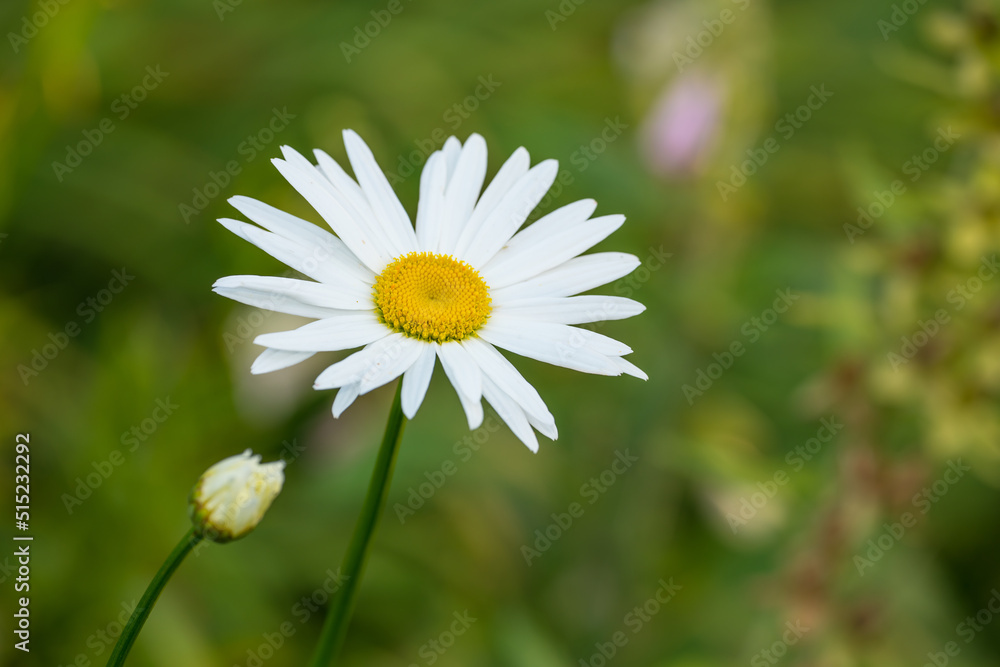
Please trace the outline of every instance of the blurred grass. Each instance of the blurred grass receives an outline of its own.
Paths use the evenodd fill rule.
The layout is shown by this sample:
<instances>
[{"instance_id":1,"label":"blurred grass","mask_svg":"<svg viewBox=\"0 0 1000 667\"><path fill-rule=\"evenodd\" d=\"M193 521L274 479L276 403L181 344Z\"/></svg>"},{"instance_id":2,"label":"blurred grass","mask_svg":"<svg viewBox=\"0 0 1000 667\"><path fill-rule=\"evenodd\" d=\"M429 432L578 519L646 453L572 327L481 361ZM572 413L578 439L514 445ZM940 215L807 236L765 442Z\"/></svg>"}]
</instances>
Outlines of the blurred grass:
<instances>
[{"instance_id":1,"label":"blurred grass","mask_svg":"<svg viewBox=\"0 0 1000 667\"><path fill-rule=\"evenodd\" d=\"M532 456L501 426L465 461L467 429L456 396L440 374L405 437L390 504L401 503L449 459L459 470L405 523L392 510L384 518L347 648L347 665L431 664L427 647L466 609L477 619L435 665L579 665L625 627L630 642L612 659L620 665L706 667L747 663L799 618L811 629L783 660L799 665L913 665L959 640L962 665L995 665L1000 645L993 625L966 644L955 635L958 624L984 607L997 585L996 285L988 286L900 375L890 371L884 356L946 302L945 294L997 248L996 49L993 4L929 3L884 41L878 27L893 3L752 2L696 61L696 69L725 81L725 109L703 172L662 177L643 162L644 125L653 99L676 78L671 53L733 2L585 2L552 29L546 16L561 4L515 0L494 5L432 0L410 3L348 64L340 47L386 3L243 2L219 17L212 2L70 0L24 46L0 59L0 324L4 340L0 411L9 433L32 434L32 654L0 645L4 665L103 664L122 604L137 598L186 525L185 495L207 465L250 446L269 459L301 447L282 495L258 530L242 542L204 548L172 581L132 655L132 665L243 665L287 621L295 631L265 664L303 665L318 634L322 616L303 607L338 562L361 501L392 388L364 397L338 421L328 415L332 395L309 388L327 358L269 376L251 377L252 336L290 323L276 314L240 337L250 312L208 290L219 276L241 273L280 274L284 268L213 222L234 213L224 199L242 193L318 221L269 163L282 143L343 158L342 128L360 131L388 173L439 128L462 138L479 131L490 146L490 174L521 144L538 160L553 156L572 178L551 206L594 196L602 213L626 212L626 227L598 247L646 256L659 247L674 255L633 292L649 311L599 330L628 342L650 382L587 376L515 359L556 415L561 437ZM910 498L961 455L974 469L862 577L852 559L911 505ZM854 244L842 228L950 123L964 138ZM721 202L716 185L821 83L835 94L732 198ZM847 426L735 535L725 519L833 414ZM528 568L520 553L626 448L641 459ZM765 310L784 287L803 297L691 406L682 391ZM167 397L180 406L69 514L63 499L139 425ZM17 370L72 320L82 330L26 387ZM116 128L61 182L52 166L107 116ZM623 619L671 577L684 588L635 635ZM233 159L242 171L187 224L179 209ZM77 310L123 267L137 277L89 323ZM124 120L116 117L115 100L141 82L149 65L170 73ZM296 117L248 163L239 146L266 125L277 107ZM572 157L618 117L626 131L582 171ZM447 111L474 92L481 76L501 84L455 128ZM40 4L9 1L0 10L3 35L18 31ZM407 210L415 211L418 177L396 187Z\"/></svg>"}]
</instances>

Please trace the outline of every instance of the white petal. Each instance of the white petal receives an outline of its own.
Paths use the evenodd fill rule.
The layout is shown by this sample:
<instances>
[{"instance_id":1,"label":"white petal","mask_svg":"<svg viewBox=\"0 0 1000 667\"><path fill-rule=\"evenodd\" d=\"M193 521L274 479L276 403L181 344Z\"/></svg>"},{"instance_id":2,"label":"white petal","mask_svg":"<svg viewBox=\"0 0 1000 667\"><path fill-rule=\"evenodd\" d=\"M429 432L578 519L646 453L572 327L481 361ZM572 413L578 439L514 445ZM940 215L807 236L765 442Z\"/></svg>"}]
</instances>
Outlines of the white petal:
<instances>
[{"instance_id":1,"label":"white petal","mask_svg":"<svg viewBox=\"0 0 1000 667\"><path fill-rule=\"evenodd\" d=\"M373 311L347 311L336 316L310 323L291 331L263 334L257 337L254 342L263 346L292 351L336 351L350 349L366 345L387 335L390 331L377 317Z\"/></svg>"},{"instance_id":2,"label":"white petal","mask_svg":"<svg viewBox=\"0 0 1000 667\"><path fill-rule=\"evenodd\" d=\"M402 344L403 334L391 333L368 345L363 349L328 367L317 377L314 383L314 388L319 390L340 387L359 382L370 365L377 363L383 355L395 356L394 350L399 349Z\"/></svg>"},{"instance_id":3,"label":"white petal","mask_svg":"<svg viewBox=\"0 0 1000 667\"><path fill-rule=\"evenodd\" d=\"M426 251L434 252L438 249L443 223L443 213L445 190L447 183L447 166L442 153L439 151L432 154L428 160L421 174L420 189L416 227L416 232L419 249Z\"/></svg>"},{"instance_id":4,"label":"white petal","mask_svg":"<svg viewBox=\"0 0 1000 667\"><path fill-rule=\"evenodd\" d=\"M541 339L560 340L567 341L569 345L576 347L584 347L590 350L606 356L619 356L632 353L632 349L628 345L604 335L590 330L556 323L540 322L505 316L501 313L495 311L488 322L498 328L504 328L523 331L527 336L535 336Z\"/></svg>"},{"instance_id":5,"label":"white petal","mask_svg":"<svg viewBox=\"0 0 1000 667\"><path fill-rule=\"evenodd\" d=\"M405 416L410 420L414 417L426 394L433 372L436 356L434 346L427 345L422 350L420 356L417 360L404 375L402 383L401 398L402 408Z\"/></svg>"},{"instance_id":6,"label":"white petal","mask_svg":"<svg viewBox=\"0 0 1000 667\"><path fill-rule=\"evenodd\" d=\"M540 429L555 440L555 420L536 390L498 350L486 341L474 337L463 341L462 344L482 371L484 379L488 378L501 390L521 406L527 414L544 427Z\"/></svg>"},{"instance_id":7,"label":"white petal","mask_svg":"<svg viewBox=\"0 0 1000 667\"><path fill-rule=\"evenodd\" d=\"M597 202L592 199L583 199L563 206L547 214L514 236L509 244L526 245L541 242L553 234L576 229L580 224L589 219L597 207Z\"/></svg>"},{"instance_id":8,"label":"white petal","mask_svg":"<svg viewBox=\"0 0 1000 667\"><path fill-rule=\"evenodd\" d=\"M412 252L417 250L417 243L414 229L407 214L369 148L361 138L351 130L345 130L343 134L347 152L356 177L377 219L381 224L382 228L404 252Z\"/></svg>"},{"instance_id":9,"label":"white petal","mask_svg":"<svg viewBox=\"0 0 1000 667\"><path fill-rule=\"evenodd\" d=\"M262 293L272 295L276 301L280 302L284 300L295 301L308 306L317 306L327 309L362 310L372 310L374 306L371 288L366 286L354 287L357 283L328 284L281 277L245 275L223 277L214 283L213 288L216 292L233 298L242 293L255 294Z\"/></svg>"},{"instance_id":10,"label":"white petal","mask_svg":"<svg viewBox=\"0 0 1000 667\"><path fill-rule=\"evenodd\" d=\"M502 268L510 268L511 254L516 258L520 253L549 242L552 237L566 237L566 240L572 241L574 235L579 235L585 223L593 213L598 204L592 199L583 199L561 207L549 213L514 235L489 263L483 267L483 271L488 271L498 265ZM497 282L497 287L518 282L523 278L508 281L501 284ZM567 257L544 268L551 268L571 257ZM498 272L494 272L494 279L505 277Z\"/></svg>"},{"instance_id":11,"label":"white petal","mask_svg":"<svg viewBox=\"0 0 1000 667\"><path fill-rule=\"evenodd\" d=\"M253 363L250 370L251 374L263 374L283 369L299 363L315 355L311 352L292 352L281 350L271 349L267 349L257 357Z\"/></svg>"},{"instance_id":12,"label":"white petal","mask_svg":"<svg viewBox=\"0 0 1000 667\"><path fill-rule=\"evenodd\" d=\"M459 342L453 341L436 346L437 354L441 360L444 371L456 390L467 416L470 429L478 428L483 422L483 411L481 402L482 390L482 374L480 368Z\"/></svg>"},{"instance_id":13,"label":"white petal","mask_svg":"<svg viewBox=\"0 0 1000 667\"><path fill-rule=\"evenodd\" d=\"M586 336L579 333L583 330L561 325L542 324L536 323L530 326L527 322L516 320L503 321L492 317L478 332L480 337L496 346L506 349L517 354L544 362L584 372L605 375L620 375L622 371L608 358L607 353L602 353L592 349Z\"/></svg>"},{"instance_id":14,"label":"white petal","mask_svg":"<svg viewBox=\"0 0 1000 667\"><path fill-rule=\"evenodd\" d=\"M612 360L621 371L622 373L644 380L648 380L648 375L640 369L630 362L624 359L616 357L611 357Z\"/></svg>"},{"instance_id":15,"label":"white petal","mask_svg":"<svg viewBox=\"0 0 1000 667\"><path fill-rule=\"evenodd\" d=\"M455 136L450 136L442 147L441 152L443 156L447 170L446 177L449 182L454 176L457 164L461 154L461 143Z\"/></svg>"},{"instance_id":16,"label":"white petal","mask_svg":"<svg viewBox=\"0 0 1000 667\"><path fill-rule=\"evenodd\" d=\"M481 229L461 257L475 268L482 268L508 242L538 204L551 186L558 172L558 163L554 160L546 160L532 168L529 172L519 179L483 223Z\"/></svg>"},{"instance_id":17,"label":"white petal","mask_svg":"<svg viewBox=\"0 0 1000 667\"><path fill-rule=\"evenodd\" d=\"M487 150L485 140L478 134L472 134L466 141L446 190L443 213L443 227L438 250L443 253L452 254L461 232L469 220L482 188L487 166Z\"/></svg>"},{"instance_id":18,"label":"white petal","mask_svg":"<svg viewBox=\"0 0 1000 667\"><path fill-rule=\"evenodd\" d=\"M419 358L424 349L431 347L428 343L405 336L398 344L387 349L385 353L373 359L360 378L360 392L364 394L385 384L397 378L410 368Z\"/></svg>"},{"instance_id":19,"label":"white petal","mask_svg":"<svg viewBox=\"0 0 1000 667\"><path fill-rule=\"evenodd\" d=\"M219 287L217 282L212 290L222 296L253 307L265 310L316 319L334 317L347 311L322 307L305 303L267 291L258 291L242 288Z\"/></svg>"},{"instance_id":20,"label":"white petal","mask_svg":"<svg viewBox=\"0 0 1000 667\"><path fill-rule=\"evenodd\" d=\"M255 245L291 268L315 280L326 283L351 282L361 285L366 284L349 273L343 264L332 260L330 251L326 248L316 245L306 246L248 223L226 218L218 219L222 225L245 240Z\"/></svg>"},{"instance_id":21,"label":"white petal","mask_svg":"<svg viewBox=\"0 0 1000 667\"><path fill-rule=\"evenodd\" d=\"M525 413L531 426L550 439L554 441L558 439L558 430L554 422L546 422L540 421L530 414L526 412Z\"/></svg>"},{"instance_id":22,"label":"white petal","mask_svg":"<svg viewBox=\"0 0 1000 667\"><path fill-rule=\"evenodd\" d=\"M324 189L336 198L337 202L357 224L363 235L367 238L373 239L377 246L390 254L397 254L400 248L391 241L389 233L382 229L360 187L334 162L326 164L327 169L319 168L311 163L308 159L289 146L283 145L281 150L286 162L302 172L318 176ZM335 178L341 187L334 183ZM344 179L340 179L340 174L344 175ZM334 174L332 178L326 174Z\"/></svg>"},{"instance_id":23,"label":"white petal","mask_svg":"<svg viewBox=\"0 0 1000 667\"><path fill-rule=\"evenodd\" d=\"M530 164L530 157L528 151L522 147L516 150L500 169L481 196L469 220L462 231L455 247L455 256L464 256L473 240L479 235L482 225L511 189L528 171Z\"/></svg>"},{"instance_id":24,"label":"white petal","mask_svg":"<svg viewBox=\"0 0 1000 667\"><path fill-rule=\"evenodd\" d=\"M629 318L644 312L646 308L643 304L627 298L601 295L566 297L546 297L506 301L494 307L494 311L505 317L521 318L530 320L570 325Z\"/></svg>"},{"instance_id":25,"label":"white petal","mask_svg":"<svg viewBox=\"0 0 1000 667\"><path fill-rule=\"evenodd\" d=\"M341 240L329 232L314 224L258 201L244 196L234 196L227 201L249 219L268 230L307 248L315 246L327 250L331 256L330 261L337 263L337 267L357 280L373 284L375 276L350 250Z\"/></svg>"},{"instance_id":26,"label":"white petal","mask_svg":"<svg viewBox=\"0 0 1000 667\"><path fill-rule=\"evenodd\" d=\"M484 396L500 417L508 426L517 438L524 443L533 453L537 453L539 446L533 430L521 407L508 395L497 387L489 378L484 378L483 383Z\"/></svg>"},{"instance_id":27,"label":"white petal","mask_svg":"<svg viewBox=\"0 0 1000 667\"><path fill-rule=\"evenodd\" d=\"M581 293L618 279L632 272L641 263L637 257L625 253L607 252L587 255L572 259L557 267L522 282L502 288L490 291L494 304L500 305L515 300L530 298L568 296Z\"/></svg>"},{"instance_id":28,"label":"white petal","mask_svg":"<svg viewBox=\"0 0 1000 667\"><path fill-rule=\"evenodd\" d=\"M358 382L355 382L344 386L339 389L332 405L332 413L335 418L339 418L343 413L356 399L360 394Z\"/></svg>"},{"instance_id":29,"label":"white petal","mask_svg":"<svg viewBox=\"0 0 1000 667\"><path fill-rule=\"evenodd\" d=\"M625 219L624 215L612 215L581 221L577 220L571 225L571 217L544 219L512 238L505 248L501 249L481 273L487 284L499 289L525 280L562 264L590 248L621 227ZM541 222L547 222L541 228L535 229Z\"/></svg>"},{"instance_id":30,"label":"white petal","mask_svg":"<svg viewBox=\"0 0 1000 667\"><path fill-rule=\"evenodd\" d=\"M340 165L324 151L317 149L313 151L318 161L320 170L331 183L342 206L359 224L367 236L376 240L380 247L385 247L391 256L405 255L405 246L396 242L378 221L364 192L355 180L348 175Z\"/></svg>"},{"instance_id":31,"label":"white petal","mask_svg":"<svg viewBox=\"0 0 1000 667\"><path fill-rule=\"evenodd\" d=\"M273 158L272 162L289 183L299 192L320 215L348 247L369 269L378 274L392 259L391 249L384 247L368 231L363 223L349 214L340 203L337 192L326 177L314 168L305 169L296 164Z\"/></svg>"}]
</instances>

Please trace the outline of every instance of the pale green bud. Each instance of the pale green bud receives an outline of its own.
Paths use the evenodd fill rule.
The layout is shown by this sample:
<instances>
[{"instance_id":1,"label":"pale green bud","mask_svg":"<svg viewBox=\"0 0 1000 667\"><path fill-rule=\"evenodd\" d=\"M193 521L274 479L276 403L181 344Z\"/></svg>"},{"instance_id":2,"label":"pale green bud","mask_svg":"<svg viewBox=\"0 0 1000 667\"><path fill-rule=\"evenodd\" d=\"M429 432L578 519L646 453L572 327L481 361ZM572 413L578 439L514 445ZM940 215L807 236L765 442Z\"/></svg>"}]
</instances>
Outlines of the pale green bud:
<instances>
[{"instance_id":1,"label":"pale green bud","mask_svg":"<svg viewBox=\"0 0 1000 667\"><path fill-rule=\"evenodd\" d=\"M189 509L195 527L202 537L218 542L226 542L240 538L255 528L281 489L284 481L284 461L260 464L260 455L253 455L249 449L241 454L227 458L209 468L201 477L192 491Z\"/></svg>"}]
</instances>

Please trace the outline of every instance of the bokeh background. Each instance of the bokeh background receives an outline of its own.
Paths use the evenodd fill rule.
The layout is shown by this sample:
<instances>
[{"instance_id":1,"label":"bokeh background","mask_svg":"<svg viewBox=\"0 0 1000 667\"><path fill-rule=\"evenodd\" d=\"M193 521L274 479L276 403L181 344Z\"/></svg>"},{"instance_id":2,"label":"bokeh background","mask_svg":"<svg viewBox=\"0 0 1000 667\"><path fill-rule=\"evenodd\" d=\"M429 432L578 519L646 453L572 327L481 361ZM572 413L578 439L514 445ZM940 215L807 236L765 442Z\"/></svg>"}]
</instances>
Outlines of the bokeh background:
<instances>
[{"instance_id":1,"label":"bokeh background","mask_svg":"<svg viewBox=\"0 0 1000 667\"><path fill-rule=\"evenodd\" d=\"M311 379L335 354L268 376L249 376L256 335L294 325L293 319L240 306L211 293L213 280L234 273L281 274L285 267L218 226L231 194L249 195L320 222L269 163L283 144L345 158L340 130L352 127L367 139L412 215L421 165L444 136L480 132L489 143L490 175L517 146L560 162L564 177L539 212L588 196L629 222L598 249L632 252L645 267L600 292L633 296L649 307L643 316L597 328L630 344L650 381L589 376L514 358L557 417L561 438L533 456L494 420L470 435L455 394L439 372L408 431L344 656L347 665L730 666L995 665L1000 654L999 569L1000 283L993 258L1000 241L1000 34L996 3L846 0L837 3L751 0L265 2L261 0L7 0L0 5L0 301L4 516L0 557L4 609L13 609L13 452L16 433L31 435L31 654L14 651L10 615L4 612L0 664L101 666L128 610L187 526L186 495L206 466L246 448L288 461L286 488L254 534L230 545L208 545L183 564L157 606L129 661L133 666L304 665L319 633L324 599L362 500L393 388L361 398L339 421L330 417L331 392L312 392ZM567 528L556 521L574 502L584 510ZM619 454L638 460L623 472L608 472Z\"/></svg>"}]
</instances>

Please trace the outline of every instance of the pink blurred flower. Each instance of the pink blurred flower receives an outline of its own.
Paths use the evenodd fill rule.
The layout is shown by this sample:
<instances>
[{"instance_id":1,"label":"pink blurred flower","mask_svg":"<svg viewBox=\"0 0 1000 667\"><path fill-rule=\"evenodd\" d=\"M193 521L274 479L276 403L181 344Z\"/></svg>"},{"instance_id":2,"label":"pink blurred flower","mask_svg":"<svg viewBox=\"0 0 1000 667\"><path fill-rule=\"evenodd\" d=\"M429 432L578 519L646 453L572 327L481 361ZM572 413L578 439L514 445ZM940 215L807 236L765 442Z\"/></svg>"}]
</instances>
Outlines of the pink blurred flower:
<instances>
[{"instance_id":1,"label":"pink blurred flower","mask_svg":"<svg viewBox=\"0 0 1000 667\"><path fill-rule=\"evenodd\" d=\"M701 171L713 145L719 127L723 93L718 84L699 73L687 73L677 77L670 82L653 106L645 121L642 133L642 151L651 170L661 175L674 176L695 175Z\"/></svg>"}]
</instances>

